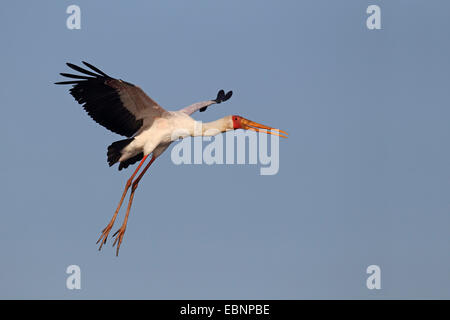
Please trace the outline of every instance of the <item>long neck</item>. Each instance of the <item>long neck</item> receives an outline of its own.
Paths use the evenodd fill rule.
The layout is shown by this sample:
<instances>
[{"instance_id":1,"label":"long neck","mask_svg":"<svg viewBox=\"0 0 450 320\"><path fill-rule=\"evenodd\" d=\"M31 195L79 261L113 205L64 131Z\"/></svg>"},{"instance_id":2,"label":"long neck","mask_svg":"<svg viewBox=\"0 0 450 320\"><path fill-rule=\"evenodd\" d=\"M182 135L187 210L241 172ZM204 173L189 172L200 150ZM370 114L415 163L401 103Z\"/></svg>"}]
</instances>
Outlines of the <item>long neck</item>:
<instances>
[{"instance_id":1,"label":"long neck","mask_svg":"<svg viewBox=\"0 0 450 320\"><path fill-rule=\"evenodd\" d=\"M199 121L196 121L194 128L194 130L192 136L213 136L226 131L231 130L228 126L228 121L227 117L226 117L210 122L203 123Z\"/></svg>"}]
</instances>

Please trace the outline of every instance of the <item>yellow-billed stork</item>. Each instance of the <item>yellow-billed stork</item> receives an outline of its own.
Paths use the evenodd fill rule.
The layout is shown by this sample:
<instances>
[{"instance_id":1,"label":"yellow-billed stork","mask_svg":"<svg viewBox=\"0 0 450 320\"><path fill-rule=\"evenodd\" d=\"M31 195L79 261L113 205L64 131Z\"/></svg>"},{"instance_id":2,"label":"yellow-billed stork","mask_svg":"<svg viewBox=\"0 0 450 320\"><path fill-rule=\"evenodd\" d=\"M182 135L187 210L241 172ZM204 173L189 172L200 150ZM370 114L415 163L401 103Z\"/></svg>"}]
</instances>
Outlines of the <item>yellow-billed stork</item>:
<instances>
[{"instance_id":1,"label":"yellow-billed stork","mask_svg":"<svg viewBox=\"0 0 450 320\"><path fill-rule=\"evenodd\" d=\"M246 119L236 115L227 116L215 121L201 124L189 116L197 110L204 112L208 106L226 101L232 96L232 91L225 93L222 89L218 93L216 99L196 103L177 111L167 111L147 95L141 88L123 80L113 78L92 65L83 61L83 64L93 71L88 70L67 62L69 67L83 74L79 75L60 73L62 75L75 80L58 82L54 84L68 84L73 85L69 92L85 110L93 120L111 131L128 138L111 143L107 150L107 159L110 167L119 161L119 170L140 161L134 172L127 181L122 196L111 220L103 230L98 241L100 250L106 242L128 190L131 186L131 192L125 217L122 225L112 237L116 237L113 246L117 244L116 255L118 255L126 228L129 214L135 191L139 182L149 167L168 147L173 141L190 136L200 136L213 135L230 130L243 129L274 134L285 138L288 133ZM152 157L137 178L133 180L136 175L151 153Z\"/></svg>"}]
</instances>

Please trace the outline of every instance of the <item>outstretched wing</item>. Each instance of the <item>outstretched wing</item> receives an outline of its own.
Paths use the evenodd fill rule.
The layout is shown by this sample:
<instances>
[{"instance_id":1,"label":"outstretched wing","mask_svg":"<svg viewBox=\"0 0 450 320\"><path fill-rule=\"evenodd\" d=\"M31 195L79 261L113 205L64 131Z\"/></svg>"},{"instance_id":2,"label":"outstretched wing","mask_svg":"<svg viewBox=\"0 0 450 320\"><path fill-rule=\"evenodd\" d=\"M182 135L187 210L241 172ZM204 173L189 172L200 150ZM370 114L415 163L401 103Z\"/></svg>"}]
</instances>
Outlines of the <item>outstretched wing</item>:
<instances>
[{"instance_id":1,"label":"outstretched wing","mask_svg":"<svg viewBox=\"0 0 450 320\"><path fill-rule=\"evenodd\" d=\"M199 110L200 112L204 112L207 108L209 106L213 104L219 104L222 102L226 101L230 98L231 98L233 92L231 91L230 91L225 94L224 90L220 90L217 95L216 99L213 100L209 100L196 103L179 110L180 111L190 115Z\"/></svg>"},{"instance_id":2,"label":"outstretched wing","mask_svg":"<svg viewBox=\"0 0 450 320\"><path fill-rule=\"evenodd\" d=\"M166 111L137 86L119 79L112 78L97 68L88 63L83 61L83 64L95 72L84 69L71 63L66 63L69 67L83 74L79 75L64 73L60 75L77 80L57 82L54 84L71 84L74 86L70 89L70 93L95 121L113 132L124 136L131 137L141 128L143 124L150 125L156 117L163 115Z\"/></svg>"}]
</instances>

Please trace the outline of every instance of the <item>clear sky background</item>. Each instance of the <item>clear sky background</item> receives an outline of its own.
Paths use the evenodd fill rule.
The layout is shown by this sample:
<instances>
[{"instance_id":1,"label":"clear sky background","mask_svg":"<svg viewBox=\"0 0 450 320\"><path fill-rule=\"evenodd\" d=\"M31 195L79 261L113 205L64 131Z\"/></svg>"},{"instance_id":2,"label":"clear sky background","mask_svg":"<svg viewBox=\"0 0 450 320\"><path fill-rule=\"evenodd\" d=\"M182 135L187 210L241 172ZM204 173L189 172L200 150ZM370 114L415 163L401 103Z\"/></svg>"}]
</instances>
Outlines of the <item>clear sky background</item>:
<instances>
[{"instance_id":1,"label":"clear sky background","mask_svg":"<svg viewBox=\"0 0 450 320\"><path fill-rule=\"evenodd\" d=\"M28 298L89 299L96 298L179 299L450 298L450 105L449 1L437 1L346 1L10 1L2 1L0 16L1 53L0 68L1 125L0 190L1 203L0 262L0 298ZM69 71L64 62L78 63L85 59L109 74L137 84L166 109L176 109L200 100L214 98L219 88L235 91L230 101L193 116L206 122L232 113L289 131L289 139L280 141L280 171L274 176L259 176L259 165L173 165L168 151L158 159L138 188L119 258L109 242L100 253L95 243L113 213L131 170L118 171L106 164L106 146L121 138L93 122L68 93L68 88L52 84L63 79L57 73ZM381 7L382 31L366 29L366 8L373 3ZM66 267L73 264L81 266L81 290L66 290ZM73 3L81 7L81 30L66 29L66 8ZM366 268L373 263L381 267L381 290L366 289Z\"/></svg>"}]
</instances>

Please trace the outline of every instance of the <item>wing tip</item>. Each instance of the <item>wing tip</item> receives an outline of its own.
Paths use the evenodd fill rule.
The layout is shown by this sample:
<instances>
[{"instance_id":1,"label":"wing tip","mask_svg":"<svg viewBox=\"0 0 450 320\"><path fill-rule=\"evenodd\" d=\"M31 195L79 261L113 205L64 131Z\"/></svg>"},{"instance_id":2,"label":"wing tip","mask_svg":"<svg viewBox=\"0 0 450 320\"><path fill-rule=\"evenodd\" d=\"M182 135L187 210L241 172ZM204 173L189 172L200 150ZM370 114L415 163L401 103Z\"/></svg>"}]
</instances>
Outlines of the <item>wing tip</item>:
<instances>
[{"instance_id":1,"label":"wing tip","mask_svg":"<svg viewBox=\"0 0 450 320\"><path fill-rule=\"evenodd\" d=\"M82 61L83 64L92 70L107 78L111 78L111 77L101 70L100 69L85 61Z\"/></svg>"}]
</instances>

